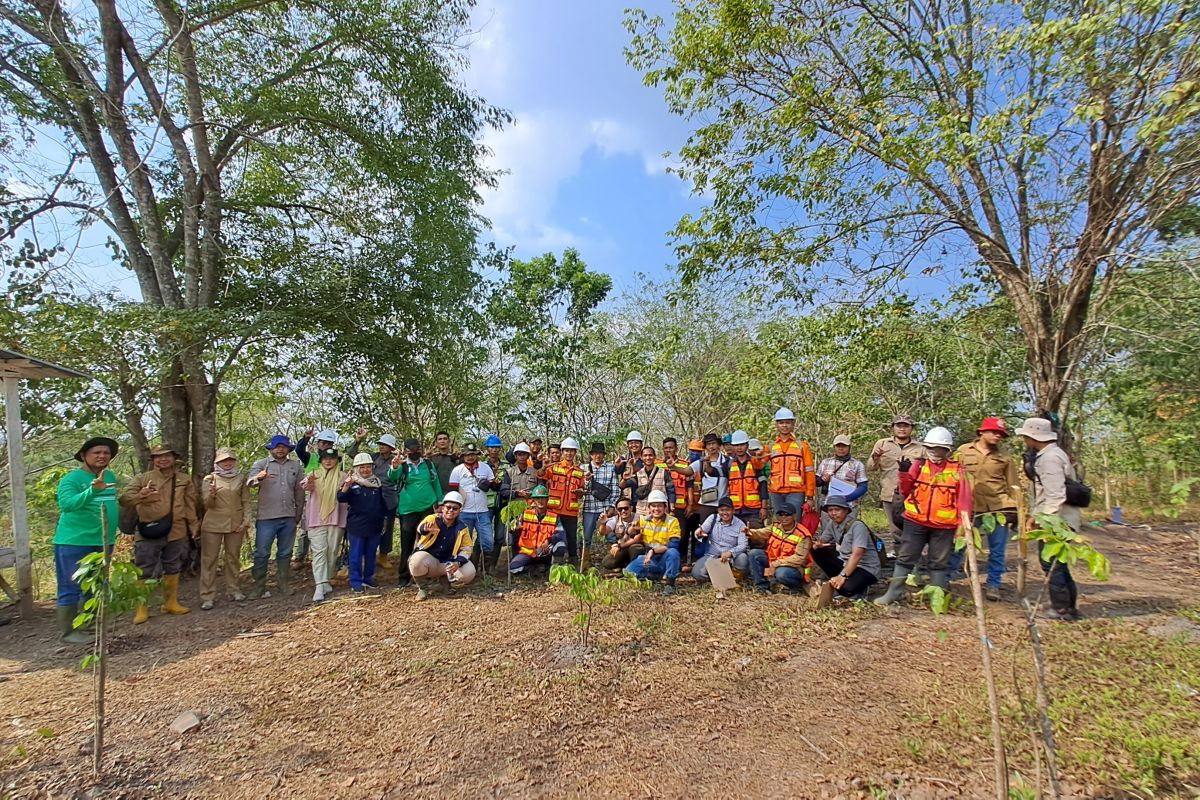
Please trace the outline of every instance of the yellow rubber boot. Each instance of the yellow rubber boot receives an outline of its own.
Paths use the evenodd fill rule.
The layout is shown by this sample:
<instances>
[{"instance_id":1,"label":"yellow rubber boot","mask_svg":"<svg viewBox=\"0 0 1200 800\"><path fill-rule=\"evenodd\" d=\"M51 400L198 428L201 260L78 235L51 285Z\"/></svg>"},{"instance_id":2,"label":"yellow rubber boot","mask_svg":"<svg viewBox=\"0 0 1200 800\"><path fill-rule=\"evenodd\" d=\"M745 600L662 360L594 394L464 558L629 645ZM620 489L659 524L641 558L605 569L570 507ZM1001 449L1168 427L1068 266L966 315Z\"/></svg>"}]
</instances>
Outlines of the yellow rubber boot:
<instances>
[{"instance_id":1,"label":"yellow rubber boot","mask_svg":"<svg viewBox=\"0 0 1200 800\"><path fill-rule=\"evenodd\" d=\"M164 575L162 580L164 589L164 602L161 609L164 613L179 615L190 613L190 609L179 604L177 597L179 584L179 574L173 575Z\"/></svg>"},{"instance_id":2,"label":"yellow rubber boot","mask_svg":"<svg viewBox=\"0 0 1200 800\"><path fill-rule=\"evenodd\" d=\"M137 625L147 622L149 618L149 613L148 606L144 603L140 603L135 606L135 610L133 620L133 624Z\"/></svg>"}]
</instances>

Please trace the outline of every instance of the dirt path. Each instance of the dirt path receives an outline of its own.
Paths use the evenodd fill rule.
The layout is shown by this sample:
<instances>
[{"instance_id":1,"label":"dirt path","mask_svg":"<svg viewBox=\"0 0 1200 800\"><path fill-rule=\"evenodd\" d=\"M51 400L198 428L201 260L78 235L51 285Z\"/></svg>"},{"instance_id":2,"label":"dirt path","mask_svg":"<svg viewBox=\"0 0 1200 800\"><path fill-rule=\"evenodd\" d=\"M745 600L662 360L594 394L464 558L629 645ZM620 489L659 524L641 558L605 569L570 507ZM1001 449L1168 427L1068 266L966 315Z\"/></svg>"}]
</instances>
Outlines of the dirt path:
<instances>
[{"instance_id":1,"label":"dirt path","mask_svg":"<svg viewBox=\"0 0 1200 800\"><path fill-rule=\"evenodd\" d=\"M841 608L815 613L806 598L737 594L718 604L707 589L688 589L669 601L640 592L599 614L596 651L580 655L569 620L574 612L565 591L527 587L505 596L478 589L459 597L415 604L411 591L309 607L303 594L175 617L158 616L136 629L124 623L110 663L108 775L89 796L90 677L75 670L78 654L54 643L48 607L39 623L0 627L0 796L361 797L748 797L984 797L990 792L990 746L973 617L965 609L937 619L924 609ZM1147 631L1168 623L1183 626L1156 660L1179 660L1185 684L1200 655L1187 626L1199 621L1194 566L1180 552L1190 541L1177 534L1112 529L1094 537L1114 561L1114 578L1106 586L1080 580L1087 623L1046 628L1056 693L1098 679L1081 670L1105 667L1078 659L1098 642L1141 648L1159 641ZM1024 676L1027 662L1016 608L1009 602L988 606L1005 695L1011 769L1032 776L1032 755L1017 707L1011 664ZM1096 739L1090 717L1061 730L1070 794L1114 797L1126 771L1118 744L1101 750L1098 764L1072 756L1073 738ZM1200 781L1200 748L1154 778L1160 793ZM178 713L190 710L202 716L202 728L181 738L168 729Z\"/></svg>"}]
</instances>

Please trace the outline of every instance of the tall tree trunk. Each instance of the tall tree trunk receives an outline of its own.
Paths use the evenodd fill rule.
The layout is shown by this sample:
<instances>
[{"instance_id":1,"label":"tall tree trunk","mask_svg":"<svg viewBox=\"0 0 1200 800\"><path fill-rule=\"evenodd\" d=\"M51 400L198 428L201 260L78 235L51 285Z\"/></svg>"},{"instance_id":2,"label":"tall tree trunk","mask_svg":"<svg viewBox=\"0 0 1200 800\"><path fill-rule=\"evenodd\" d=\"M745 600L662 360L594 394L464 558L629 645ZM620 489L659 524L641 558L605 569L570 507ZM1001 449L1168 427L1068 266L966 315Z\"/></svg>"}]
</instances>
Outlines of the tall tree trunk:
<instances>
[{"instance_id":1,"label":"tall tree trunk","mask_svg":"<svg viewBox=\"0 0 1200 800\"><path fill-rule=\"evenodd\" d=\"M167 370L160 393L160 430L163 444L176 450L185 461L190 451L190 411L187 394L183 382L183 372L177 359L173 361L171 367Z\"/></svg>"},{"instance_id":2,"label":"tall tree trunk","mask_svg":"<svg viewBox=\"0 0 1200 800\"><path fill-rule=\"evenodd\" d=\"M192 401L191 408L191 460L193 480L198 481L211 470L216 449L217 431L217 386L207 383L192 387L190 393Z\"/></svg>"}]
</instances>

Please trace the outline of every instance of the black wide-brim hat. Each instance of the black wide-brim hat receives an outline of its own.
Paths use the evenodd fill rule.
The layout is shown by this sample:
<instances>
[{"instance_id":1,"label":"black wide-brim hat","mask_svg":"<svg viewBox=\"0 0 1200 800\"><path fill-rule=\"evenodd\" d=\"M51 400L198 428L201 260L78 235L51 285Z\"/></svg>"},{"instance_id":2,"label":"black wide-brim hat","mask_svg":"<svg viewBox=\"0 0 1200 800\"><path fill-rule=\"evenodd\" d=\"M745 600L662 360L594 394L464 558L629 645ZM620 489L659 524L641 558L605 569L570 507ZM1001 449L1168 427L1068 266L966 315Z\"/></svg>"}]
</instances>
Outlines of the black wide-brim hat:
<instances>
[{"instance_id":1,"label":"black wide-brim hat","mask_svg":"<svg viewBox=\"0 0 1200 800\"><path fill-rule=\"evenodd\" d=\"M119 445L117 441L111 438L105 437L92 437L85 441L74 457L77 461L83 461L83 457L86 452L94 447L101 446L106 446L110 449L111 457L116 457L119 451Z\"/></svg>"}]
</instances>

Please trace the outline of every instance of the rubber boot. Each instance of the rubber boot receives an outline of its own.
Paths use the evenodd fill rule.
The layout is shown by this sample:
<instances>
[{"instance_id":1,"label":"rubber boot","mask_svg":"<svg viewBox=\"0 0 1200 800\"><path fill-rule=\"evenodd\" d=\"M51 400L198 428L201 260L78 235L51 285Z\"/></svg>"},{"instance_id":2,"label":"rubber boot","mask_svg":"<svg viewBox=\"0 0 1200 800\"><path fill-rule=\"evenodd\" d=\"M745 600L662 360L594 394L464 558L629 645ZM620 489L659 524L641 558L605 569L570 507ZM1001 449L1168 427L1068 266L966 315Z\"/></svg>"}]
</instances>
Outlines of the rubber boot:
<instances>
[{"instance_id":1,"label":"rubber boot","mask_svg":"<svg viewBox=\"0 0 1200 800\"><path fill-rule=\"evenodd\" d=\"M161 609L164 613L178 615L190 613L190 609L181 605L178 601L178 592L180 576L176 574L174 575L164 575L162 580L164 593L164 602Z\"/></svg>"},{"instance_id":2,"label":"rubber boot","mask_svg":"<svg viewBox=\"0 0 1200 800\"><path fill-rule=\"evenodd\" d=\"M139 603L135 605L134 611L133 624L137 625L147 622L149 618L149 614L148 605L145 603ZM140 580L138 585L144 587L145 582L144 580Z\"/></svg>"},{"instance_id":3,"label":"rubber boot","mask_svg":"<svg viewBox=\"0 0 1200 800\"><path fill-rule=\"evenodd\" d=\"M930 584L939 587L945 591L949 589L949 571L944 569L942 570L930 570Z\"/></svg>"},{"instance_id":4,"label":"rubber boot","mask_svg":"<svg viewBox=\"0 0 1200 800\"><path fill-rule=\"evenodd\" d=\"M894 569L889 588L885 594L880 597L875 599L874 604L881 606L889 605L899 601L907 592L906 580L912 569L895 564Z\"/></svg>"},{"instance_id":5,"label":"rubber boot","mask_svg":"<svg viewBox=\"0 0 1200 800\"><path fill-rule=\"evenodd\" d=\"M261 570L252 568L251 572L253 584L250 595L252 599L270 598L270 594L266 589L266 584L267 572L265 568Z\"/></svg>"},{"instance_id":6,"label":"rubber boot","mask_svg":"<svg viewBox=\"0 0 1200 800\"><path fill-rule=\"evenodd\" d=\"M666 583L661 592L663 596L668 596L676 594L676 578L666 578Z\"/></svg>"},{"instance_id":7,"label":"rubber boot","mask_svg":"<svg viewBox=\"0 0 1200 800\"><path fill-rule=\"evenodd\" d=\"M60 631L62 641L71 644L90 644L94 638L85 631L74 628L74 620L78 613L78 608L75 604L71 606L56 606L56 617Z\"/></svg>"},{"instance_id":8,"label":"rubber boot","mask_svg":"<svg viewBox=\"0 0 1200 800\"><path fill-rule=\"evenodd\" d=\"M279 594L284 597L290 596L290 585L289 587L291 565L287 560L277 561L277 582Z\"/></svg>"}]
</instances>

